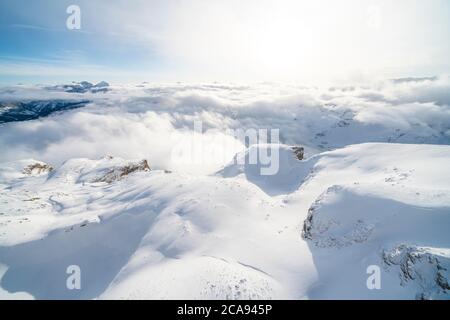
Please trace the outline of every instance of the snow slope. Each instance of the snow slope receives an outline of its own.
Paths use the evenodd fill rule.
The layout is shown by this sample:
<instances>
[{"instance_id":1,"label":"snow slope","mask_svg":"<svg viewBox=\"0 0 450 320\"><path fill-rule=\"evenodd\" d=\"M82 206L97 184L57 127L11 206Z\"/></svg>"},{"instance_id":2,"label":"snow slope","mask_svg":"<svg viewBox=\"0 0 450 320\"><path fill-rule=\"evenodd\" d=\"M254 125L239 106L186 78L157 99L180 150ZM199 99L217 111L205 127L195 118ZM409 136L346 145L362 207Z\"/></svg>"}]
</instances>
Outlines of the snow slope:
<instances>
[{"instance_id":1,"label":"snow slope","mask_svg":"<svg viewBox=\"0 0 450 320\"><path fill-rule=\"evenodd\" d=\"M268 83L250 85L228 84L162 84L92 85L87 82L50 86L14 86L0 89L0 104L8 106L0 111L22 116L28 109L16 108L32 102L35 120L0 123L0 298L73 299L155 299L178 298L201 299L309 299L449 299L450 201L450 78L444 77L399 79L364 86L320 88ZM247 146L231 133L237 129L279 129L279 143L256 142ZM274 175L262 175L268 164L258 157L255 164L243 160L275 150L277 170ZM67 266L78 265L81 269L81 290L67 290ZM381 288L370 290L367 286L368 272L374 266L380 269ZM75 101L90 101L75 109L50 113ZM293 147L304 147L305 160L298 160ZM195 149L197 158L191 159L182 152ZM202 131L193 132L200 121Z\"/></svg>"},{"instance_id":2,"label":"snow slope","mask_svg":"<svg viewBox=\"0 0 450 320\"><path fill-rule=\"evenodd\" d=\"M266 179L257 175L262 164L246 165L231 163L211 175L190 174L177 171L139 168L107 183L98 180L111 172L121 172L140 163L138 159L129 161L114 157L69 160L49 172L24 172L23 168L35 164L35 159L3 163L0 168L0 261L5 271L0 282L2 298L20 291L39 299L58 298L142 299L191 298L229 299L256 298L264 299L389 298L448 298L450 235L450 195L449 146L381 143L365 143L321 153L301 161L296 158L290 146L280 145L280 172ZM75 264L82 269L82 290L66 290L66 267ZM381 290L368 290L366 268L377 264L381 269ZM266 148L270 145L259 145L251 148Z\"/></svg>"}]
</instances>

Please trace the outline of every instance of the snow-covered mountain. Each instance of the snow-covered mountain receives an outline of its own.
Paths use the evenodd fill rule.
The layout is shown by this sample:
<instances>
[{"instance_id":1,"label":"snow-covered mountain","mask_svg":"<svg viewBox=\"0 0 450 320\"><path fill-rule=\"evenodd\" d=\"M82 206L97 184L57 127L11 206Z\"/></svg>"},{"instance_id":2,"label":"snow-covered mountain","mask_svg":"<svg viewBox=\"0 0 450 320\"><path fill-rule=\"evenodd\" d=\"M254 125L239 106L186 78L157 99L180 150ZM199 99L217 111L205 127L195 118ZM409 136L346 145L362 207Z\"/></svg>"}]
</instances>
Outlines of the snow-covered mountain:
<instances>
[{"instance_id":1,"label":"snow-covered mountain","mask_svg":"<svg viewBox=\"0 0 450 320\"><path fill-rule=\"evenodd\" d=\"M46 89L51 90L58 91L62 91L70 93L84 93L88 92L93 93L104 93L108 91L109 89L109 83L102 81L96 84L93 84L87 81L83 81L79 82L73 82L72 84L68 84L52 86L46 88Z\"/></svg>"},{"instance_id":2,"label":"snow-covered mountain","mask_svg":"<svg viewBox=\"0 0 450 320\"><path fill-rule=\"evenodd\" d=\"M0 100L80 98L91 101L87 106L31 121L0 124L0 256L0 298L71 299L179 299L450 299L450 109L449 82L447 78L429 78L405 81L391 81L370 87L312 88L263 84L252 86L210 84L196 85L161 85L111 86L104 94L59 92L43 87L16 87L1 89ZM230 134L229 130L253 128L279 129L280 143L258 143L247 147ZM266 164L259 157L255 163L243 161L253 154L267 154L268 149L277 151L279 169L274 175L260 175ZM200 157L201 162L180 161L173 148L202 145L202 155L218 154L222 157ZM81 290L67 290L67 269L69 265L78 265L81 271ZM368 288L368 269L379 268L379 288ZM203 134L192 131L198 121L202 123Z\"/></svg>"},{"instance_id":3,"label":"snow-covered mountain","mask_svg":"<svg viewBox=\"0 0 450 320\"><path fill-rule=\"evenodd\" d=\"M37 100L35 101L26 101L14 102L0 103L0 124L8 122L31 120L47 116L55 112L68 110L83 107L90 101L86 100Z\"/></svg>"},{"instance_id":4,"label":"snow-covered mountain","mask_svg":"<svg viewBox=\"0 0 450 320\"><path fill-rule=\"evenodd\" d=\"M75 93L80 94L89 93L93 94L98 93L106 93L109 89L109 84L104 81L94 84L84 81L70 84L33 88L44 94L49 91L48 96L44 99L39 99L27 98L21 95L14 95L15 89L9 88L0 93L0 124L5 122L32 120L47 116L53 113L63 111L69 110L86 106L90 102L82 96L84 95L63 95L66 93ZM53 99L47 99L52 95L56 97Z\"/></svg>"}]
</instances>

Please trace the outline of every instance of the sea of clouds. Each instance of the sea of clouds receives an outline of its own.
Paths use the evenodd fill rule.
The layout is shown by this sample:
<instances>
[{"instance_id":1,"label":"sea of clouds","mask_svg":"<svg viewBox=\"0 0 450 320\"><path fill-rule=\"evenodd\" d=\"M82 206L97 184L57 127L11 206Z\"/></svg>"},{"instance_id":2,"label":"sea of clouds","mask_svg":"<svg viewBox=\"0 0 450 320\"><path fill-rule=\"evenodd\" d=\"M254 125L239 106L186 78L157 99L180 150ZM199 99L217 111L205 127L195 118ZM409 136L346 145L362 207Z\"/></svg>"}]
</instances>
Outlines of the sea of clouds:
<instances>
[{"instance_id":1,"label":"sea of clouds","mask_svg":"<svg viewBox=\"0 0 450 320\"><path fill-rule=\"evenodd\" d=\"M107 155L119 156L127 159L148 158L153 168L208 174L216 171L231 160L235 153L243 149L245 142L237 139L230 130L279 129L279 139L281 143L305 146L307 156L351 144L373 142L450 144L450 77L443 76L434 78L413 78L392 80L376 83L370 86L353 86L320 88L266 83L251 85L221 84L159 84L113 85L107 93L70 93L51 90L44 86L19 86L0 88L0 102L61 99L86 99L91 102L84 108L57 113L36 120L0 124L0 162L31 158L58 165L70 158L98 158ZM192 148L201 153L200 161L181 161L174 150L182 146L186 149ZM193 132L200 123L203 133Z\"/></svg>"}]
</instances>

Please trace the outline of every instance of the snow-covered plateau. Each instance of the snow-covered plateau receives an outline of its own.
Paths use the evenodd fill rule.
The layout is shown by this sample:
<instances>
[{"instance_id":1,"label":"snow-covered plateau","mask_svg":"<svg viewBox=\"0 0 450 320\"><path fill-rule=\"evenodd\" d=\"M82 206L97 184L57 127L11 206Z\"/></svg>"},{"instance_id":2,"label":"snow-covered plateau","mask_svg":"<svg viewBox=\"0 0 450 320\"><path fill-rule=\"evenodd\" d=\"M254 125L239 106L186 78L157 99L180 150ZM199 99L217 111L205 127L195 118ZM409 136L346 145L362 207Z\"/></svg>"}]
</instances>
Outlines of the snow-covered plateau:
<instances>
[{"instance_id":1,"label":"snow-covered plateau","mask_svg":"<svg viewBox=\"0 0 450 320\"><path fill-rule=\"evenodd\" d=\"M115 85L99 84L105 90L93 90L87 83L53 86L14 86L0 88L0 154L0 298L7 299L450 299L450 79L445 77L378 82L368 86L320 88L266 83L246 86L231 84ZM272 141L247 145L229 132L239 130L279 129L279 144ZM269 176L260 174L266 163L245 161L251 153L267 153L267 148L277 152L277 171ZM80 288L69 288L70 266L79 266ZM176 152L186 146L200 147L195 161ZM23 121L22 110L34 120ZM193 129L202 124L201 133Z\"/></svg>"}]
</instances>

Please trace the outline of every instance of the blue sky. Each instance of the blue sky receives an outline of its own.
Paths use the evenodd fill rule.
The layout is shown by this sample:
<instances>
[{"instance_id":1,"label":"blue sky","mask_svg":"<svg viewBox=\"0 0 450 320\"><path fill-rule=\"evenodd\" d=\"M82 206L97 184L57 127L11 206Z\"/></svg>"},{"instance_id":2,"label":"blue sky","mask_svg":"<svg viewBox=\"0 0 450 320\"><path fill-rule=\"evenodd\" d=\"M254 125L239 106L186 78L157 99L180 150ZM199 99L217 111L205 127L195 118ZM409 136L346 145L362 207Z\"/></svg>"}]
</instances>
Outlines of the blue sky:
<instances>
[{"instance_id":1,"label":"blue sky","mask_svg":"<svg viewBox=\"0 0 450 320\"><path fill-rule=\"evenodd\" d=\"M91 81L107 80L120 82L133 81L276 81L302 81L326 79L361 81L368 78L437 75L450 73L450 1L442 0L379 0L318 0L314 1L288 0L169 0L165 1L123 0L57 0L1 0L0 8L0 83L44 83L87 79ZM71 3L81 7L81 30L66 29L67 8Z\"/></svg>"},{"instance_id":2,"label":"blue sky","mask_svg":"<svg viewBox=\"0 0 450 320\"><path fill-rule=\"evenodd\" d=\"M159 71L162 66L162 59L156 56L150 42L144 43L137 38L127 37L108 32L104 29L95 27L97 19L96 14L101 15L102 11L90 10L83 10L83 1L78 1L81 7L82 26L81 30L70 30L66 28L66 21L69 16L66 12L66 8L75 2L61 0L55 1L39 0L35 1L17 0L1 0L0 5L0 64L8 67L6 72L0 74L0 82L49 82L75 80L79 80L87 78L101 79L111 76L119 78L141 74L144 69L152 72ZM84 7L91 7L86 3Z\"/></svg>"}]
</instances>

